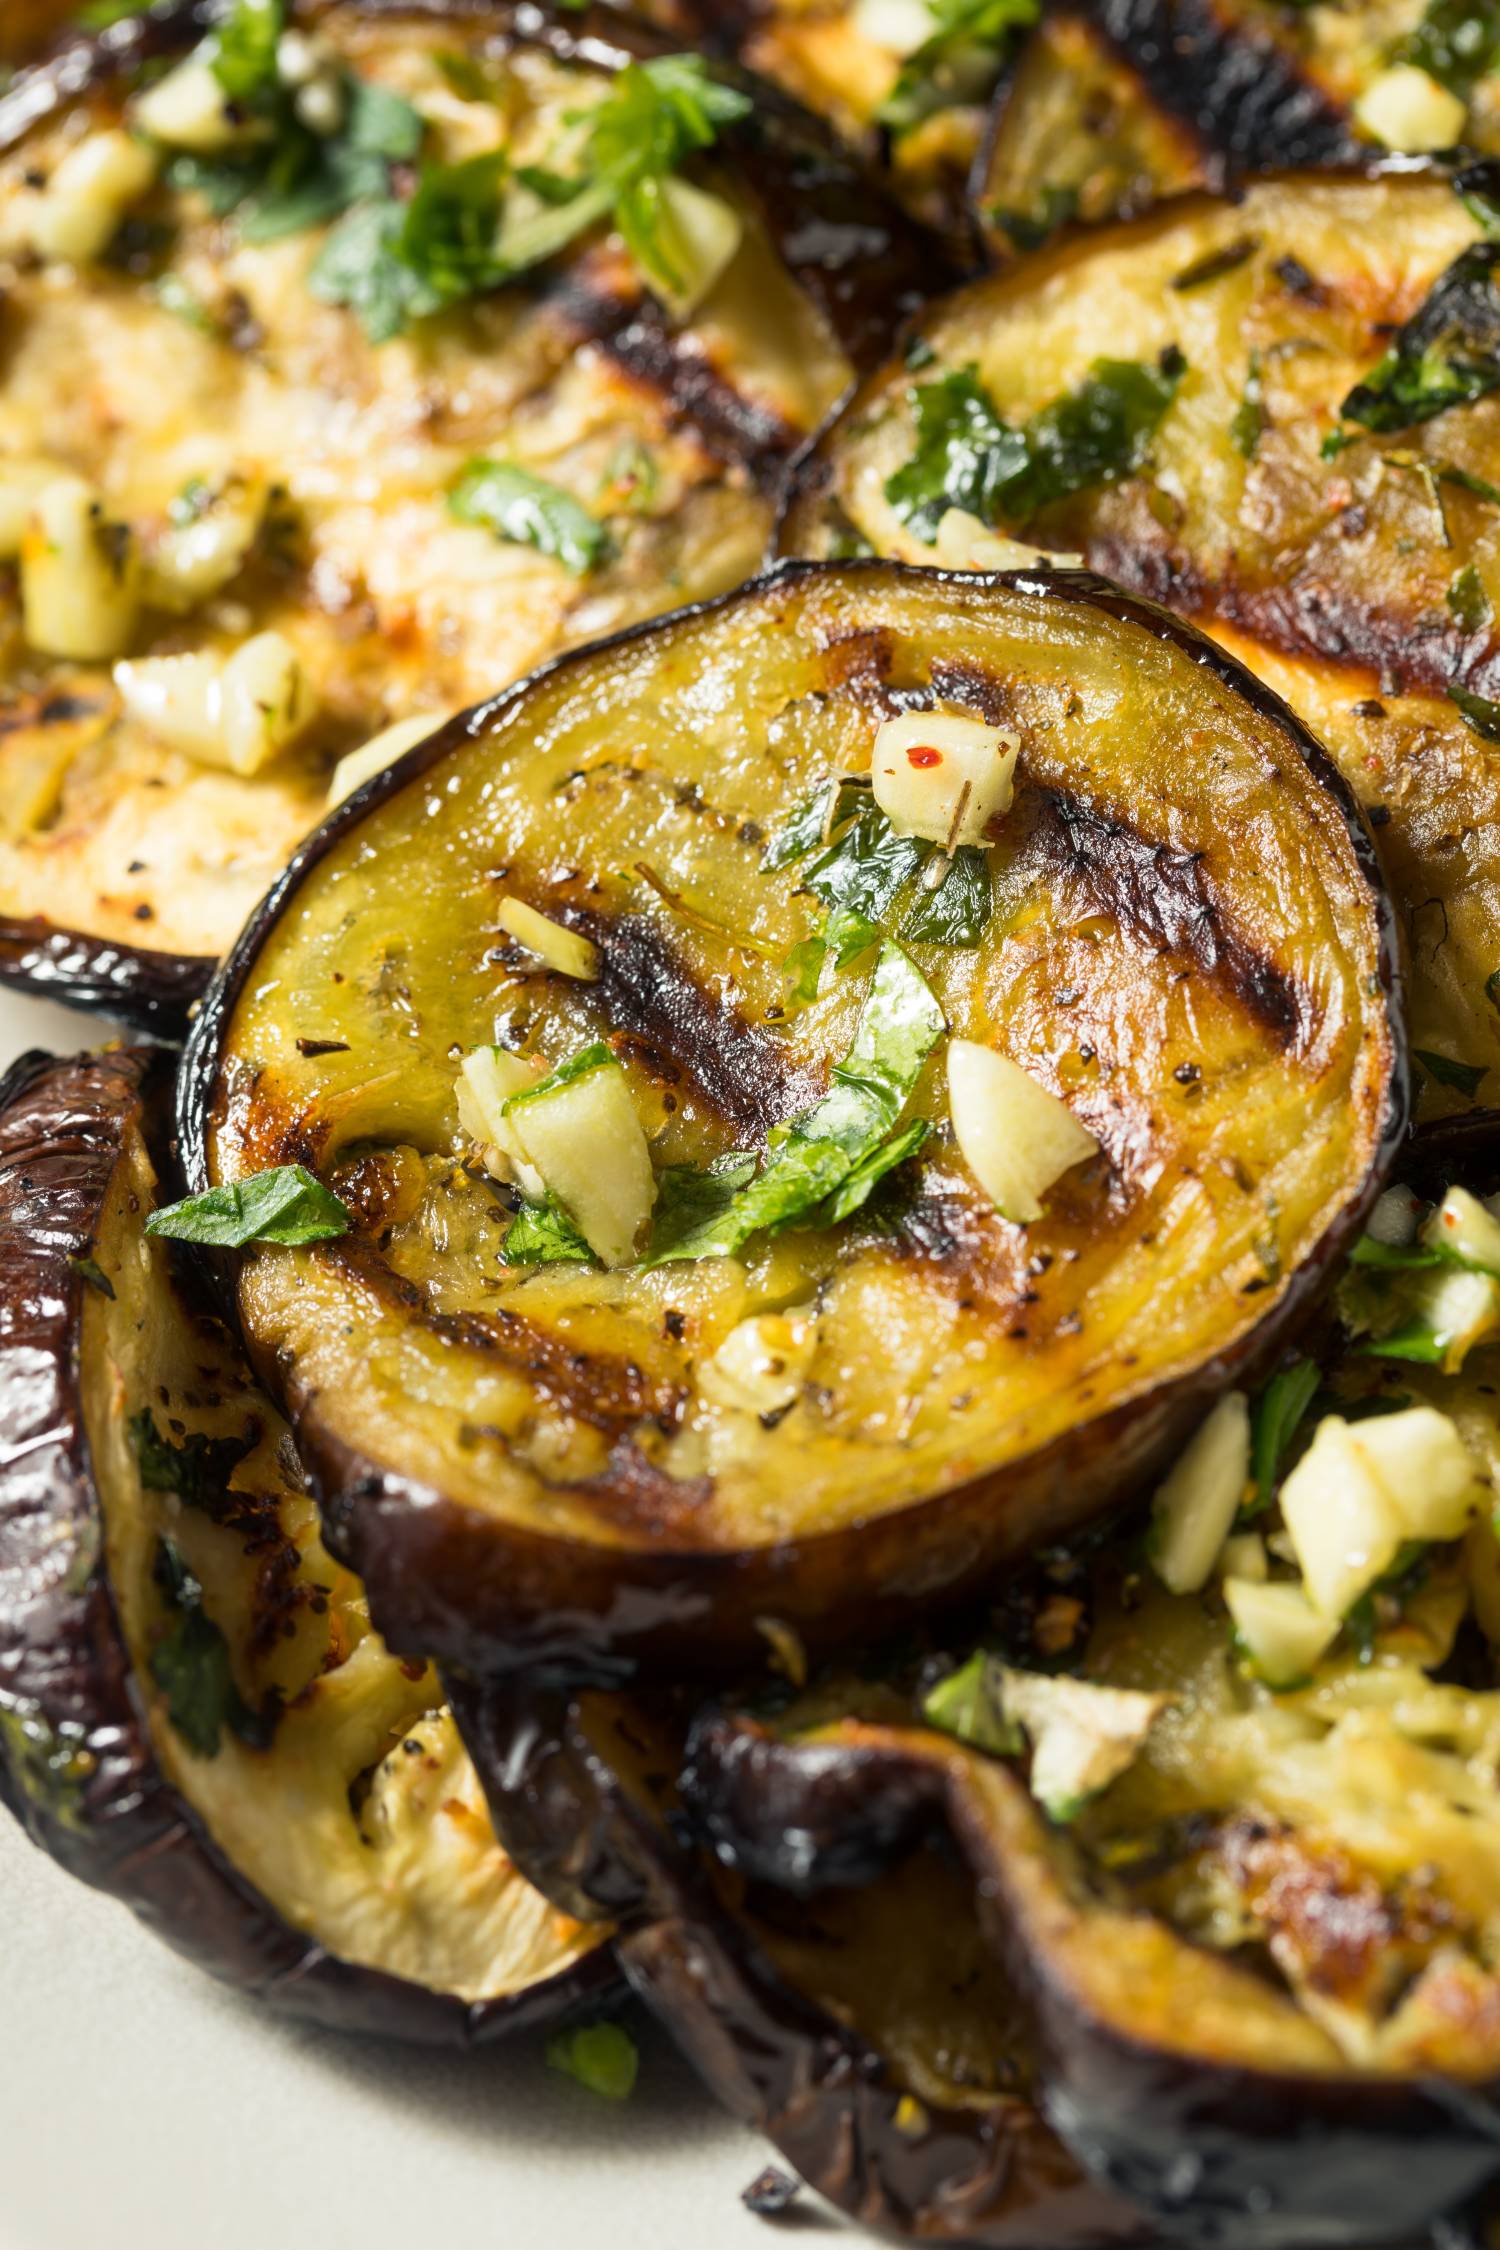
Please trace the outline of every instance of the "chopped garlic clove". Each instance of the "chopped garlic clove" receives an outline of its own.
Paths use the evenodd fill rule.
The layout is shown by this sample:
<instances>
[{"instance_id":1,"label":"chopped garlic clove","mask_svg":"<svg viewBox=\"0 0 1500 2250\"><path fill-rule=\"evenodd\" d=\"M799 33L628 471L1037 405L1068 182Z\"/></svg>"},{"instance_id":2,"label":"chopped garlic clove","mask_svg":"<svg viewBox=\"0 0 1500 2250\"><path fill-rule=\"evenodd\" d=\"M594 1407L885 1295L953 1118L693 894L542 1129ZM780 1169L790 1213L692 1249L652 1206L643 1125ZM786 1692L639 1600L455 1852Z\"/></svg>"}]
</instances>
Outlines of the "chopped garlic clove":
<instances>
[{"instance_id":1,"label":"chopped garlic clove","mask_svg":"<svg viewBox=\"0 0 1500 2250\"><path fill-rule=\"evenodd\" d=\"M20 206L18 216L30 245L43 260L81 264L98 258L112 241L132 206L149 191L157 176L158 162L154 152L122 130L113 129L89 134L61 158L44 187Z\"/></svg>"},{"instance_id":2,"label":"chopped garlic clove","mask_svg":"<svg viewBox=\"0 0 1500 2250\"><path fill-rule=\"evenodd\" d=\"M761 1416L776 1415L796 1401L817 1348L817 1323L811 1308L793 1312L754 1316L738 1323L699 1370L698 1383L701 1394L711 1403Z\"/></svg>"},{"instance_id":3,"label":"chopped garlic clove","mask_svg":"<svg viewBox=\"0 0 1500 2250\"><path fill-rule=\"evenodd\" d=\"M1453 146L1462 138L1467 118L1466 104L1423 70L1411 64L1398 64L1378 74L1354 103L1354 116L1362 128L1394 151L1415 153Z\"/></svg>"},{"instance_id":4,"label":"chopped garlic clove","mask_svg":"<svg viewBox=\"0 0 1500 2250\"><path fill-rule=\"evenodd\" d=\"M1074 1118L1065 1104L995 1049L955 1037L948 1046L947 1071L951 1118L959 1149L978 1181L1005 1218L1023 1224L1041 1217L1045 1194L1065 1172L1099 1152L1098 1140Z\"/></svg>"},{"instance_id":5,"label":"chopped garlic clove","mask_svg":"<svg viewBox=\"0 0 1500 2250\"><path fill-rule=\"evenodd\" d=\"M648 1145L623 1071L613 1059L513 1104L505 1120L518 1135L526 1156L602 1263L616 1268L632 1262L656 1199L656 1185Z\"/></svg>"},{"instance_id":6,"label":"chopped garlic clove","mask_svg":"<svg viewBox=\"0 0 1500 2250\"><path fill-rule=\"evenodd\" d=\"M1073 551L1048 552L991 530L975 515L959 509L948 509L938 523L933 544L934 560L942 567L951 569L992 570L1085 568L1085 556Z\"/></svg>"},{"instance_id":7,"label":"chopped garlic clove","mask_svg":"<svg viewBox=\"0 0 1500 2250\"><path fill-rule=\"evenodd\" d=\"M871 753L874 798L897 832L926 838L948 851L982 842L989 822L1010 808L1020 738L987 723L954 713L908 713L882 724Z\"/></svg>"},{"instance_id":8,"label":"chopped garlic clove","mask_svg":"<svg viewBox=\"0 0 1500 2250\"><path fill-rule=\"evenodd\" d=\"M144 593L151 605L184 616L239 576L259 536L267 508L268 489L264 479L235 473L227 478L189 521L169 526L146 557Z\"/></svg>"},{"instance_id":9,"label":"chopped garlic clove","mask_svg":"<svg viewBox=\"0 0 1500 2250\"><path fill-rule=\"evenodd\" d=\"M44 487L34 506L21 544L20 569L24 637L40 653L83 661L104 661L119 655L132 638L139 605L139 560L129 527L107 519L98 493L81 478L66 476Z\"/></svg>"},{"instance_id":10,"label":"chopped garlic clove","mask_svg":"<svg viewBox=\"0 0 1500 2250\"><path fill-rule=\"evenodd\" d=\"M133 105L133 121L142 132L168 147L200 155L215 155L242 147L265 136L265 124L233 102L209 62L200 52L188 58L144 92Z\"/></svg>"},{"instance_id":11,"label":"chopped garlic clove","mask_svg":"<svg viewBox=\"0 0 1500 2250\"><path fill-rule=\"evenodd\" d=\"M703 304L737 255L744 236L744 222L731 203L682 179L671 176L660 183L661 211L660 242L661 265L677 278L669 280L666 272L654 269L649 276L652 286L678 320L687 320Z\"/></svg>"},{"instance_id":12,"label":"chopped garlic clove","mask_svg":"<svg viewBox=\"0 0 1500 2250\"><path fill-rule=\"evenodd\" d=\"M307 726L315 712L315 702L295 650L282 635L270 632L253 637L227 661L203 652L122 663L115 667L115 681L127 710L163 742L198 761L250 778L268 764Z\"/></svg>"},{"instance_id":13,"label":"chopped garlic clove","mask_svg":"<svg viewBox=\"0 0 1500 2250\"><path fill-rule=\"evenodd\" d=\"M330 784L328 804L330 810L446 723L448 713L435 712L418 714L389 726L356 750L345 755L336 765Z\"/></svg>"},{"instance_id":14,"label":"chopped garlic clove","mask_svg":"<svg viewBox=\"0 0 1500 2250\"><path fill-rule=\"evenodd\" d=\"M500 904L497 917L499 925L515 942L560 973L580 981L595 981L599 972L598 948L588 939L560 925L523 901L506 897Z\"/></svg>"},{"instance_id":15,"label":"chopped garlic clove","mask_svg":"<svg viewBox=\"0 0 1500 2250\"><path fill-rule=\"evenodd\" d=\"M856 0L852 15L852 26L858 37L904 61L933 36L935 19L927 0Z\"/></svg>"},{"instance_id":16,"label":"chopped garlic clove","mask_svg":"<svg viewBox=\"0 0 1500 2250\"><path fill-rule=\"evenodd\" d=\"M460 1126L475 1145L481 1165L493 1178L515 1183L529 1200L538 1203L546 1199L546 1183L529 1160L514 1128L504 1114L505 1102L535 1083L546 1071L539 1059L519 1056L505 1049L491 1046L473 1051L461 1062L457 1098Z\"/></svg>"},{"instance_id":17,"label":"chopped garlic clove","mask_svg":"<svg viewBox=\"0 0 1500 2250\"><path fill-rule=\"evenodd\" d=\"M265 631L244 644L226 664L223 677L223 740L228 765L238 774L251 777L280 755L309 725L318 707L295 647L282 634Z\"/></svg>"}]
</instances>

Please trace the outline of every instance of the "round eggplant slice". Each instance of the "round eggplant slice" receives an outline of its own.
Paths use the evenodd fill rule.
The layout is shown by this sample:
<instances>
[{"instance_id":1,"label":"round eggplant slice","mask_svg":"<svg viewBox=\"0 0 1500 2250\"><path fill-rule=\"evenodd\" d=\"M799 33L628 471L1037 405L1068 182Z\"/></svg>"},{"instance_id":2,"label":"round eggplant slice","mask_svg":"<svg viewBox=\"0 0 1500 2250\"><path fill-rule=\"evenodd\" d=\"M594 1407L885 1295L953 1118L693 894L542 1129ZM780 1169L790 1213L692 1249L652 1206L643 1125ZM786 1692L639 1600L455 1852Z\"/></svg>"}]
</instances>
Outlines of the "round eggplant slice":
<instances>
[{"instance_id":1,"label":"round eggplant slice","mask_svg":"<svg viewBox=\"0 0 1500 2250\"><path fill-rule=\"evenodd\" d=\"M977 1656L933 1685L930 1667L901 1711L894 1682L827 1684L766 1720L709 1715L692 1735L683 1791L700 1829L730 1866L808 1898L874 1877L934 1830L957 1841L997 1953L1031 1995L1044 2114L1100 2180L1149 2206L1172 2235L1257 2246L1414 2240L1494 2179L1500 2012L1493 1937L1500 1806L1491 1747L1500 1718L1500 1561L1490 1517L1500 1458L1493 1344L1453 1373L1351 1353L1322 1379L1312 1362L1286 1362L1251 1408L1251 1518L1181 1591L1182 1521L1170 1550L1158 1514L1143 1567L1133 1526L1085 1558L1087 1623L1062 1672L1040 1672L997 1616ZM1341 1617L1313 1601L1318 1528L1342 1524L1342 1567L1364 1583ZM1409 1539L1371 1557L1366 1466L1412 1517ZM1442 1479L1456 1448L1472 1481L1457 1497Z\"/></svg>"},{"instance_id":2,"label":"round eggplant slice","mask_svg":"<svg viewBox=\"0 0 1500 2250\"><path fill-rule=\"evenodd\" d=\"M146 1055L126 1053L20 1062L0 1090L0 1435L0 1791L35 1841L81 1879L123 1900L166 1941L224 1981L327 2024L449 2044L489 2039L607 1991L614 1974L606 1929L558 1916L497 1845L473 1770L431 1669L394 1660L371 1629L361 1587L326 1554L286 1426L249 1377L238 1351L142 1229L157 1185L147 1140L167 1089Z\"/></svg>"},{"instance_id":3,"label":"round eggplant slice","mask_svg":"<svg viewBox=\"0 0 1500 2250\"><path fill-rule=\"evenodd\" d=\"M671 1831L671 1777L682 1750L681 1716L636 1698L540 1693L515 1685L454 1688L455 1709L520 1864L569 1911L624 1917L618 1955L631 1983L731 2112L767 2135L802 2178L848 2215L895 2238L1013 2250L1100 2250L1151 2240L1149 2222L1123 2199L1092 2184L1030 2103L1025 2027L956 1867L926 1852L909 1856L864 1887L822 1894L812 1910L698 1864Z\"/></svg>"},{"instance_id":4,"label":"round eggplant slice","mask_svg":"<svg viewBox=\"0 0 1500 2250\"><path fill-rule=\"evenodd\" d=\"M337 1550L361 1572L390 1643L481 1672L543 1660L724 1669L763 1655L784 1626L819 1645L907 1617L1085 1517L1146 1473L1220 1381L1302 1313L1380 1178L1405 1108L1385 914L1335 776L1289 715L1206 641L1085 575L979 578L862 565L784 572L725 601L560 663L422 749L314 837L238 947L199 1020L182 1089L192 1186L219 1193L300 1162L348 1207L348 1231L302 1248L250 1244L237 1282L251 1352L293 1414ZM868 782L877 740L924 777L965 743L981 761L938 822L945 839L994 759L1015 759L1011 808L948 855L887 817ZM1045 1115L1053 1184L1025 1205L972 1169L1013 1098ZM953 1117L948 1078L972 1066L1005 1084Z\"/></svg>"},{"instance_id":5,"label":"round eggplant slice","mask_svg":"<svg viewBox=\"0 0 1500 2250\"><path fill-rule=\"evenodd\" d=\"M1485 1097L1500 1059L1500 1016L1492 999L1500 899L1500 682L1490 593L1500 509L1500 403L1482 394L1500 371L1487 330L1493 252L1469 208L1486 175L1445 176L1435 169L1359 178L1291 177L1257 186L1231 204L1191 197L1130 224L1078 238L960 292L924 317L907 353L864 387L810 457L782 533L785 552L818 555L865 543L885 556L993 565L1016 538L1073 554L1202 623L1284 696L1327 745L1370 816L1412 959L1411 1042L1422 1067L1424 1117ZM1446 350L1469 370L1443 391Z\"/></svg>"},{"instance_id":6,"label":"round eggplant slice","mask_svg":"<svg viewBox=\"0 0 1500 2250\"><path fill-rule=\"evenodd\" d=\"M805 112L739 74L717 77L606 10L554 29L528 6L362 6L313 7L237 112L194 41L203 10L168 10L68 46L0 96L0 251L7 352L0 452L0 974L170 1030L273 879L355 770L340 763L398 725L433 725L559 650L744 580L763 554L779 469L943 267L940 254ZM667 168L617 207L608 181L636 148Z\"/></svg>"}]
</instances>

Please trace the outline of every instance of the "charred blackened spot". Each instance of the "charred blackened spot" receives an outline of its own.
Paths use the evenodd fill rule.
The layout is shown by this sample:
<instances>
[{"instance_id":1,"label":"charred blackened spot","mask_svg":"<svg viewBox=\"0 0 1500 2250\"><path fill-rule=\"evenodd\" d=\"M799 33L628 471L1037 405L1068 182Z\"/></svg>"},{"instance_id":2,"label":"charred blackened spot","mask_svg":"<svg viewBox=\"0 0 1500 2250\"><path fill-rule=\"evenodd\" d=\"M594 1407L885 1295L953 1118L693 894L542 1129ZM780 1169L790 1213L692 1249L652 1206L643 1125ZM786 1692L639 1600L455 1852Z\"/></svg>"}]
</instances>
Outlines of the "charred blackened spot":
<instances>
[{"instance_id":1,"label":"charred blackened spot","mask_svg":"<svg viewBox=\"0 0 1500 2250\"><path fill-rule=\"evenodd\" d=\"M933 698L939 703L955 705L993 725L1003 725L1013 717L1014 707L1006 683L977 665L958 658L941 657L934 660L930 675Z\"/></svg>"},{"instance_id":2,"label":"charred blackened spot","mask_svg":"<svg viewBox=\"0 0 1500 2250\"><path fill-rule=\"evenodd\" d=\"M689 427L712 456L728 465L744 462L761 481L777 475L803 434L779 414L742 395L697 343L669 329L649 300L613 286L613 277L598 262L586 259L565 268L548 294L548 303L578 339L595 345L624 375L659 399L673 425Z\"/></svg>"},{"instance_id":3,"label":"charred blackened spot","mask_svg":"<svg viewBox=\"0 0 1500 2250\"><path fill-rule=\"evenodd\" d=\"M1037 837L1045 855L1085 887L1095 911L1111 915L1154 946L1178 954L1226 989L1290 1051L1306 1044L1318 1011L1315 997L1288 972L1239 935L1214 897L1202 855L1183 852L1142 834L1122 819L1099 811L1063 791L1042 791Z\"/></svg>"},{"instance_id":4,"label":"charred blackened spot","mask_svg":"<svg viewBox=\"0 0 1500 2250\"><path fill-rule=\"evenodd\" d=\"M671 1084L690 1083L703 1103L736 1129L758 1136L810 1104L821 1090L809 1072L791 1066L784 1046L772 1035L745 1020L736 1009L700 984L652 924L637 916L606 917L582 907L568 907L557 918L588 936L599 949L599 975L592 989L613 1032L638 1043L655 1076L670 1074Z\"/></svg>"},{"instance_id":5,"label":"charred blackened spot","mask_svg":"<svg viewBox=\"0 0 1500 2250\"><path fill-rule=\"evenodd\" d=\"M875 709L886 715L893 709L890 684L895 662L896 636L886 627L830 632L821 638L820 651L824 676L828 692L849 697L862 708Z\"/></svg>"},{"instance_id":6,"label":"charred blackened spot","mask_svg":"<svg viewBox=\"0 0 1500 2250\"><path fill-rule=\"evenodd\" d=\"M1287 254L1273 261L1271 271L1286 292L1308 306L1322 308L1330 302L1328 288L1295 255Z\"/></svg>"}]
</instances>

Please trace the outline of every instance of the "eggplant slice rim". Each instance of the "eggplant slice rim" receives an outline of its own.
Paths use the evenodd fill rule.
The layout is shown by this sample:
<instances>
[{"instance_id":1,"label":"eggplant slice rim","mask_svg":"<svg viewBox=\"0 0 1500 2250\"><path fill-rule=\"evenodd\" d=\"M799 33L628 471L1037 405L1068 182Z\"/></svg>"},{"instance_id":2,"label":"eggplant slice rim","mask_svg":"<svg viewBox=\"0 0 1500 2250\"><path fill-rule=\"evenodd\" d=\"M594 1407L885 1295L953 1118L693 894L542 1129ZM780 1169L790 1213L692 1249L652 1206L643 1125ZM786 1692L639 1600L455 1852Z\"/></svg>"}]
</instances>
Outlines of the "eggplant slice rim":
<instances>
[{"instance_id":1,"label":"eggplant slice rim","mask_svg":"<svg viewBox=\"0 0 1500 2250\"><path fill-rule=\"evenodd\" d=\"M97 1218L116 1172L125 1132L165 1077L165 1058L149 1049L58 1058L33 1049L0 1079L0 1204L42 1200L15 1162L60 1170L46 1188L46 1221L5 1229L6 1287L0 1313L0 1401L8 1406L0 1491L0 1797L32 1840L73 1876L123 1901L159 1938L222 1981L325 2028L366 2032L427 2044L469 2047L527 2029L607 1994L618 1974L607 1942L527 1991L473 2003L337 1957L284 1921L227 1857L156 1763L104 1560L83 1402L78 1330ZM27 1786L26 1767L38 1763L60 1789Z\"/></svg>"}]
</instances>

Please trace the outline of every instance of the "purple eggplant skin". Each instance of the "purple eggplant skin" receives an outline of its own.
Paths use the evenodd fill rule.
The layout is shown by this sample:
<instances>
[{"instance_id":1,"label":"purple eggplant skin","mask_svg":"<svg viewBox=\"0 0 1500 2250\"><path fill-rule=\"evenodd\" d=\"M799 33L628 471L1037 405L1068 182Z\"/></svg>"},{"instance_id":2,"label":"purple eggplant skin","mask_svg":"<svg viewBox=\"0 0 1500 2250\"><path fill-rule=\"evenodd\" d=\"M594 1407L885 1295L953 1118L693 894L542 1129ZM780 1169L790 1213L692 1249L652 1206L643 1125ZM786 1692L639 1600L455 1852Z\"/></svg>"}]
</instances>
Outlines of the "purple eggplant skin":
<instances>
[{"instance_id":1,"label":"purple eggplant skin","mask_svg":"<svg viewBox=\"0 0 1500 2250\"><path fill-rule=\"evenodd\" d=\"M205 988L213 964L200 958L121 946L83 933L0 918L0 981L65 1005L99 1012L146 1037L177 1044L183 1038L192 1008Z\"/></svg>"},{"instance_id":2,"label":"purple eggplant skin","mask_svg":"<svg viewBox=\"0 0 1500 2250\"><path fill-rule=\"evenodd\" d=\"M269 1365L260 1374L287 1407L323 1510L328 1547L364 1579L386 1643L474 1675L542 1669L586 1684L624 1686L643 1669L659 1677L719 1677L765 1663L760 1616L783 1618L814 1653L885 1638L961 1599L1019 1555L1143 1488L1225 1386L1245 1380L1316 1307L1387 1178L1405 1136L1410 1107L1401 944L1367 830L1329 757L1277 696L1192 626L1084 571L999 573L993 583L1061 602L1088 605L1187 650L1281 727L1340 809L1379 920L1379 982L1388 1002L1392 1062L1383 1117L1368 1177L1272 1313L1240 1343L1142 1402L1130 1402L1062 1435L1029 1463L999 1472L1008 1482L1003 1525L984 1479L922 1503L926 1528L917 1535L904 1509L852 1531L789 1539L772 1548L707 1552L566 1550L519 1527L497 1528L435 1490L356 1452L320 1424L316 1403ZM559 659L478 711L457 718L345 801L304 845L235 946L198 1013L178 1078L178 1132L185 1174L195 1193L209 1187L208 1135L221 1095L225 1043L267 937L326 856L373 809L482 731L538 681L728 604L745 603L830 566L790 562L733 594ZM836 567L875 581L892 566L870 560Z\"/></svg>"},{"instance_id":3,"label":"purple eggplant skin","mask_svg":"<svg viewBox=\"0 0 1500 2250\"><path fill-rule=\"evenodd\" d=\"M616 1951L633 1990L681 2046L719 2100L739 2119L767 2135L804 2180L851 2219L897 2240L1007 2250L1145 2250L1154 2232L1139 2210L1081 2175L1029 2104L1013 2096L990 2108L914 2105L885 2056L815 1996L795 1986L770 1957L745 1916L723 1901L681 1841L662 1805L682 1721L680 1705L660 1710L622 1697L584 1696L522 1680L476 1684L450 1677L444 1684L506 1847L524 1874L566 1913L623 1923Z\"/></svg>"},{"instance_id":4,"label":"purple eggplant skin","mask_svg":"<svg viewBox=\"0 0 1500 2250\"><path fill-rule=\"evenodd\" d=\"M471 2004L380 1971L339 1961L279 1918L210 1839L155 1762L103 1560L99 1505L83 1412L78 1335L97 1226L128 1137L149 1128L163 1108L168 1066L161 1051L127 1050L59 1059L28 1053L0 1082L0 1760L0 1796L36 1843L79 1879L123 1901L159 1938L225 1983L321 2026L459 2048L525 2029L607 1992L616 1975L607 1945L516 1997Z\"/></svg>"},{"instance_id":5,"label":"purple eggplant skin","mask_svg":"<svg viewBox=\"0 0 1500 2250\"><path fill-rule=\"evenodd\" d=\"M1459 2215L1500 2173L1500 2090L1433 2079L1415 2081L1242 2067L1150 2036L1150 1982L1129 1982L1106 2013L1073 1975L1072 1951L1088 1941L1092 1900L1082 1879L1070 1879L1071 1845L1042 1819L1018 1778L994 1764L983 1799L964 1780L971 1757L935 1735L850 1723L803 1742L783 1741L757 1720L710 1714L691 1733L681 1787L690 1817L720 1860L748 1878L785 1885L804 1898L852 1879L875 1880L916 1834L950 1841L968 1867L989 1939L1030 1998L1042 2064L1042 2110L1096 2180L1149 2210L1165 2238L1235 2250L1309 2250L1417 2241L1437 2222ZM1110 1944L1101 1909L1097 1954Z\"/></svg>"}]
</instances>

